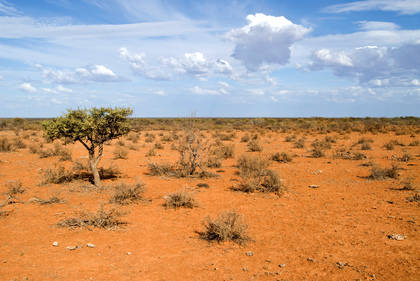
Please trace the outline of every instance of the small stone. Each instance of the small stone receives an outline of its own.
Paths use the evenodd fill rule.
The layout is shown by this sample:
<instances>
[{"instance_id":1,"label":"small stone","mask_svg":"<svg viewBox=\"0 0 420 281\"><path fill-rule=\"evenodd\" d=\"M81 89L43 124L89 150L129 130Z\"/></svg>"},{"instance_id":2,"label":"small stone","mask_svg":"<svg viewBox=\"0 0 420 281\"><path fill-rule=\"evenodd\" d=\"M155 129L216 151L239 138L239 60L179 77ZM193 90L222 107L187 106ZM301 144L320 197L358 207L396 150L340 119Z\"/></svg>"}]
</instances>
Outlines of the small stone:
<instances>
[{"instance_id":1,"label":"small stone","mask_svg":"<svg viewBox=\"0 0 420 281\"><path fill-rule=\"evenodd\" d=\"M249 251L245 254L248 256L252 256L255 254L251 251Z\"/></svg>"},{"instance_id":2,"label":"small stone","mask_svg":"<svg viewBox=\"0 0 420 281\"><path fill-rule=\"evenodd\" d=\"M76 247L78 246L69 246L65 248L68 249L66 250L72 251L78 248Z\"/></svg>"},{"instance_id":3,"label":"small stone","mask_svg":"<svg viewBox=\"0 0 420 281\"><path fill-rule=\"evenodd\" d=\"M95 245L90 243L89 244L88 242L87 247L94 248L95 248Z\"/></svg>"},{"instance_id":4,"label":"small stone","mask_svg":"<svg viewBox=\"0 0 420 281\"><path fill-rule=\"evenodd\" d=\"M319 188L319 185L309 185L310 188Z\"/></svg>"},{"instance_id":5,"label":"small stone","mask_svg":"<svg viewBox=\"0 0 420 281\"><path fill-rule=\"evenodd\" d=\"M128 255L132 255L132 253L130 252L125 253Z\"/></svg>"},{"instance_id":6,"label":"small stone","mask_svg":"<svg viewBox=\"0 0 420 281\"><path fill-rule=\"evenodd\" d=\"M336 262L338 263L336 264L339 269L344 269L344 264L340 262Z\"/></svg>"},{"instance_id":7,"label":"small stone","mask_svg":"<svg viewBox=\"0 0 420 281\"><path fill-rule=\"evenodd\" d=\"M394 234L387 236L390 238L388 239L393 239L399 241L401 241L407 238L407 236L399 234Z\"/></svg>"},{"instance_id":8,"label":"small stone","mask_svg":"<svg viewBox=\"0 0 420 281\"><path fill-rule=\"evenodd\" d=\"M306 259L311 262L315 262L315 260L311 258Z\"/></svg>"},{"instance_id":9,"label":"small stone","mask_svg":"<svg viewBox=\"0 0 420 281\"><path fill-rule=\"evenodd\" d=\"M286 266L286 264L279 264L279 267L282 268Z\"/></svg>"},{"instance_id":10,"label":"small stone","mask_svg":"<svg viewBox=\"0 0 420 281\"><path fill-rule=\"evenodd\" d=\"M214 270L216 270L216 271L220 269L216 267Z\"/></svg>"},{"instance_id":11,"label":"small stone","mask_svg":"<svg viewBox=\"0 0 420 281\"><path fill-rule=\"evenodd\" d=\"M53 246L56 247L60 246L59 245L59 242L53 242Z\"/></svg>"}]
</instances>

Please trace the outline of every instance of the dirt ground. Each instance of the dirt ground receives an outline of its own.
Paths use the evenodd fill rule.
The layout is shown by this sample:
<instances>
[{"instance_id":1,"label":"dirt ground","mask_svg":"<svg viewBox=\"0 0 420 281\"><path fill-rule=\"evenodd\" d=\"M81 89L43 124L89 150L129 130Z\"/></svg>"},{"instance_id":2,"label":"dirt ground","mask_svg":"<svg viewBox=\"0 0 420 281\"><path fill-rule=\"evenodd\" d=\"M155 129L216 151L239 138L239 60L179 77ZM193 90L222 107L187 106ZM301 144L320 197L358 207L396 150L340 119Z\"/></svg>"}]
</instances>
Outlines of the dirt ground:
<instances>
[{"instance_id":1,"label":"dirt ground","mask_svg":"<svg viewBox=\"0 0 420 281\"><path fill-rule=\"evenodd\" d=\"M227 144L236 144L234 157L222 161L222 167L208 169L219 174L219 178L181 178L149 176L148 163L177 162L180 153L170 147L177 141L161 141L164 149L157 149L155 156L145 157L147 153L166 132L152 131L156 136L155 142L145 142L147 132L141 132L137 144L125 139L125 145L132 144L127 159L113 159L117 140L106 146L100 166L109 167L112 163L122 173L116 178L102 180L103 189L96 188L84 180L61 184L43 184L43 175L48 167L52 168L58 163L70 169L77 159L86 159L87 152L80 143L66 145L72 151L72 161L60 161L58 156L43 158L29 151L29 145L44 142L44 148L53 147L43 139L40 132L19 132L27 147L9 152L0 152L0 204L7 198L8 186L19 181L26 190L15 196L24 202L15 201L0 208L0 280L9 280L420 280L420 213L419 202L409 202L416 191L403 189L409 178L414 189L420 188L420 146L408 145L418 139L418 135L375 134L354 132L341 135L334 133L328 134L336 140L321 158L310 157L314 139L322 139L328 135L306 134L305 148L295 148L293 142L284 141L289 133L272 132L260 133L258 139L263 148L262 152L249 152L246 143L240 141L245 132L237 131L232 141L221 141ZM102 203L108 209L114 206L108 202L113 190L105 186L123 182L130 184L139 180L146 184L145 202L115 207L128 212L122 219L128 223L116 229L82 228L71 229L56 227L59 221L76 215L81 212L96 212ZM281 195L270 193L245 193L231 190L239 181L237 160L240 155L269 156L277 152L286 152L294 158L288 163L270 162L270 168L278 171L288 190ZM233 209L242 215L248 226L248 234L254 241L241 247L230 242L212 244L199 238L197 231L202 231L205 217L216 218L219 213ZM186 188L195 195L201 206L191 209L164 209L164 195ZM384 168L398 162L400 177L382 180L369 179L372 161ZM33 197L48 198L54 193L64 202L44 205L29 202ZM367 158L358 160L334 157L338 152L363 153ZM371 149L363 150L356 143L362 138L371 139ZM383 146L391 140L397 140L399 144L389 151ZM12 140L16 138L15 132L0 132L0 136ZM403 240L390 239L391 234L402 234ZM404 154L413 156L407 161L401 161ZM210 188L196 187L200 183L207 183ZM68 246L76 246L75 250L67 250ZM205 132L210 137L216 132Z\"/></svg>"}]
</instances>

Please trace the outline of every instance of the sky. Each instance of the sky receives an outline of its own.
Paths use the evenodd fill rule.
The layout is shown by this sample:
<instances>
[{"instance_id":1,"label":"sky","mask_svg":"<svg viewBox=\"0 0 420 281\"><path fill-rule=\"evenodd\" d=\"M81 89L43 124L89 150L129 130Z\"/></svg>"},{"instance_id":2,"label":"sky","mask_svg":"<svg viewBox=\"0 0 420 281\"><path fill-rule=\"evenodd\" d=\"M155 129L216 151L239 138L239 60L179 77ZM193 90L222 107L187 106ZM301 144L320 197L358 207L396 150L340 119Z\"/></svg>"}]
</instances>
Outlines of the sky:
<instances>
[{"instance_id":1,"label":"sky","mask_svg":"<svg viewBox=\"0 0 420 281\"><path fill-rule=\"evenodd\" d=\"M47 118L61 115L68 109L99 107L131 107L134 111L133 117L186 117L195 111L197 117L375 117L420 116L420 0L363 0L359 1L325 0L237 0L0 0L0 117Z\"/></svg>"}]
</instances>

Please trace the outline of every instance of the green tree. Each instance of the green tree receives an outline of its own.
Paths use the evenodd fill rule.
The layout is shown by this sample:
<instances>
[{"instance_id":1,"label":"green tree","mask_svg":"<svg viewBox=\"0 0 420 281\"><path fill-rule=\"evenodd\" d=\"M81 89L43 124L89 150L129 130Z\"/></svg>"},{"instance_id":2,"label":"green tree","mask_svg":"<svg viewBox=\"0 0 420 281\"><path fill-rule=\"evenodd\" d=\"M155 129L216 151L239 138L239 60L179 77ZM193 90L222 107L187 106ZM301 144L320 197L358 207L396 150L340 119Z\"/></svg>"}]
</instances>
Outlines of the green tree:
<instances>
[{"instance_id":1,"label":"green tree","mask_svg":"<svg viewBox=\"0 0 420 281\"><path fill-rule=\"evenodd\" d=\"M129 108L101 108L81 109L72 110L68 109L64 115L42 123L43 130L45 131L47 138L51 140L60 139L70 139L74 141L78 141L88 150L89 156L89 164L94 177L94 184L100 187L100 178L97 166L103 154L103 147L105 142L119 137L128 133L130 129L130 125L127 117L132 115L133 111Z\"/></svg>"}]
</instances>

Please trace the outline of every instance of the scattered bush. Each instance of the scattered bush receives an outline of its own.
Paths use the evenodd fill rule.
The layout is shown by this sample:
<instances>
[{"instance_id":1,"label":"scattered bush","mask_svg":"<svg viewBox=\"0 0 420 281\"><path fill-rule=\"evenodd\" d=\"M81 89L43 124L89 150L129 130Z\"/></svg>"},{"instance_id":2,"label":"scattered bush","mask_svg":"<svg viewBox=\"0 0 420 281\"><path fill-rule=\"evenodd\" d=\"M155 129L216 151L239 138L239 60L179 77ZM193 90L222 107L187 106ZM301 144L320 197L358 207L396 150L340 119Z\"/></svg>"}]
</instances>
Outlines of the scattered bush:
<instances>
[{"instance_id":1,"label":"scattered bush","mask_svg":"<svg viewBox=\"0 0 420 281\"><path fill-rule=\"evenodd\" d=\"M405 190L409 190L411 191L416 189L413 183L413 178L408 178L403 181L404 185L402 189Z\"/></svg>"},{"instance_id":2,"label":"scattered bush","mask_svg":"<svg viewBox=\"0 0 420 281\"><path fill-rule=\"evenodd\" d=\"M410 146L419 146L420 145L420 141L419 140L415 140L408 145Z\"/></svg>"},{"instance_id":3,"label":"scattered bush","mask_svg":"<svg viewBox=\"0 0 420 281\"><path fill-rule=\"evenodd\" d=\"M234 156L235 146L234 144L230 144L226 145L222 145L217 147L213 152L214 155L216 155L221 158L226 159L231 158Z\"/></svg>"},{"instance_id":4,"label":"scattered bush","mask_svg":"<svg viewBox=\"0 0 420 281\"><path fill-rule=\"evenodd\" d=\"M22 149L27 147L26 143L20 138L15 138L14 140L14 144L15 148Z\"/></svg>"},{"instance_id":5,"label":"scattered bush","mask_svg":"<svg viewBox=\"0 0 420 281\"><path fill-rule=\"evenodd\" d=\"M149 175L154 176L174 175L174 168L172 164L167 162L158 163L150 162L149 164L148 162Z\"/></svg>"},{"instance_id":6,"label":"scattered bush","mask_svg":"<svg viewBox=\"0 0 420 281\"><path fill-rule=\"evenodd\" d=\"M247 146L249 150L249 151L254 152L261 152L263 149L262 145L256 140L250 140L252 141L248 142Z\"/></svg>"},{"instance_id":7,"label":"scattered bush","mask_svg":"<svg viewBox=\"0 0 420 281\"><path fill-rule=\"evenodd\" d=\"M240 141L241 142L245 143L250 141L251 137L250 137L249 133L245 133L242 137Z\"/></svg>"},{"instance_id":8,"label":"scattered bush","mask_svg":"<svg viewBox=\"0 0 420 281\"><path fill-rule=\"evenodd\" d=\"M151 157L156 155L156 149L155 148L151 148L150 151L149 149L145 156L147 157Z\"/></svg>"},{"instance_id":9,"label":"scattered bush","mask_svg":"<svg viewBox=\"0 0 420 281\"><path fill-rule=\"evenodd\" d=\"M25 192L26 188L21 185L23 184L19 181L15 181L17 182L9 181L11 182L8 182L6 186L7 186L8 190L7 194L12 195L21 194Z\"/></svg>"},{"instance_id":10,"label":"scattered bush","mask_svg":"<svg viewBox=\"0 0 420 281\"><path fill-rule=\"evenodd\" d=\"M294 143L294 148L304 148L305 146L305 139L306 141L305 137L301 137L299 140L295 140Z\"/></svg>"},{"instance_id":11,"label":"scattered bush","mask_svg":"<svg viewBox=\"0 0 420 281\"><path fill-rule=\"evenodd\" d=\"M373 165L373 167L371 169L371 174L369 177L370 179L377 180L383 180L387 178L391 178L395 179L399 177L399 173L398 172L400 169L397 164L391 164L393 165L389 168L386 168L384 169L380 167L377 165Z\"/></svg>"},{"instance_id":12,"label":"scattered bush","mask_svg":"<svg viewBox=\"0 0 420 281\"><path fill-rule=\"evenodd\" d=\"M140 139L140 135L138 133L134 133L132 132L128 134L127 139L128 140L132 141L132 143L138 143L139 139Z\"/></svg>"},{"instance_id":13,"label":"scattered bush","mask_svg":"<svg viewBox=\"0 0 420 281\"><path fill-rule=\"evenodd\" d=\"M408 153L404 153L400 158L398 158L399 161L404 162L408 162L412 160L413 158L413 156L412 155Z\"/></svg>"},{"instance_id":14,"label":"scattered bush","mask_svg":"<svg viewBox=\"0 0 420 281\"><path fill-rule=\"evenodd\" d=\"M125 213L120 210L113 208L108 211L107 212L104 208L102 204L96 213L90 213L80 212L78 216L59 221L57 224L58 227L68 227L72 229L80 227L81 228L85 227L89 229L90 226L94 227L107 229L114 229L118 226L128 224L120 219Z\"/></svg>"},{"instance_id":15,"label":"scattered bush","mask_svg":"<svg viewBox=\"0 0 420 281\"><path fill-rule=\"evenodd\" d=\"M296 141L297 137L296 135L289 135L285 137L285 142L292 142Z\"/></svg>"},{"instance_id":16,"label":"scattered bush","mask_svg":"<svg viewBox=\"0 0 420 281\"><path fill-rule=\"evenodd\" d=\"M171 193L164 197L165 201L164 205L166 209L172 208L176 210L179 208L192 208L200 206L198 202L195 198L193 193L189 193L186 189L179 191Z\"/></svg>"},{"instance_id":17,"label":"scattered bush","mask_svg":"<svg viewBox=\"0 0 420 281\"><path fill-rule=\"evenodd\" d=\"M371 146L369 142L365 142L361 144L361 150L372 150Z\"/></svg>"},{"instance_id":18,"label":"scattered bush","mask_svg":"<svg viewBox=\"0 0 420 281\"><path fill-rule=\"evenodd\" d=\"M221 158L218 156L210 156L205 163L205 165L209 168L220 168L222 165L222 158Z\"/></svg>"},{"instance_id":19,"label":"scattered bush","mask_svg":"<svg viewBox=\"0 0 420 281\"><path fill-rule=\"evenodd\" d=\"M277 152L271 156L271 160L278 162L283 163L291 162L293 159L292 155L291 157L287 152L280 152L282 153Z\"/></svg>"},{"instance_id":20,"label":"scattered bush","mask_svg":"<svg viewBox=\"0 0 420 281\"><path fill-rule=\"evenodd\" d=\"M268 168L269 163L267 159L265 159L258 157L245 156L241 156L238 160L239 175L242 177L242 181L238 187L234 187L234 190L250 193L258 191L267 192L275 192L280 193L284 189L283 182L277 172L269 169Z\"/></svg>"},{"instance_id":21,"label":"scattered bush","mask_svg":"<svg viewBox=\"0 0 420 281\"><path fill-rule=\"evenodd\" d=\"M46 167L48 168L44 171L43 178L43 183L46 184L50 183L59 184L70 181L73 179L73 175L70 171L66 170L64 166L59 165L55 165L54 168Z\"/></svg>"},{"instance_id":22,"label":"scattered bush","mask_svg":"<svg viewBox=\"0 0 420 281\"><path fill-rule=\"evenodd\" d=\"M61 192L55 193L52 189L52 194L50 198L48 199L43 199L36 197L30 199L29 202L34 203L40 203L41 205L45 205L57 203L65 203L66 201L58 197Z\"/></svg>"},{"instance_id":23,"label":"scattered bush","mask_svg":"<svg viewBox=\"0 0 420 281\"><path fill-rule=\"evenodd\" d=\"M241 246L245 245L247 243L253 241L247 233L247 225L244 221L243 217L238 214L235 210L220 214L216 220L212 220L210 217L206 217L205 221L203 221L203 225L205 228L205 230L201 232L197 231L201 239L211 242L215 242L219 243L227 241L231 241Z\"/></svg>"},{"instance_id":24,"label":"scattered bush","mask_svg":"<svg viewBox=\"0 0 420 281\"><path fill-rule=\"evenodd\" d=\"M3 137L1 138L0 139L0 151L3 152L9 152L13 151L13 146L11 142L7 138Z\"/></svg>"},{"instance_id":25,"label":"scattered bush","mask_svg":"<svg viewBox=\"0 0 420 281\"><path fill-rule=\"evenodd\" d=\"M128 205L134 203L143 199L142 194L144 193L145 189L145 184L142 182L137 182L136 184L132 185L127 185L124 183L114 186L115 190L114 194L112 196L109 201L111 203L123 205Z\"/></svg>"},{"instance_id":26,"label":"scattered bush","mask_svg":"<svg viewBox=\"0 0 420 281\"><path fill-rule=\"evenodd\" d=\"M162 143L158 142L157 141L154 145L154 148L157 149L163 149L164 147Z\"/></svg>"},{"instance_id":27,"label":"scattered bush","mask_svg":"<svg viewBox=\"0 0 420 281\"><path fill-rule=\"evenodd\" d=\"M322 148L321 147L318 147L314 148L311 152L311 157L314 158L320 158L325 156L325 154Z\"/></svg>"},{"instance_id":28,"label":"scattered bush","mask_svg":"<svg viewBox=\"0 0 420 281\"><path fill-rule=\"evenodd\" d=\"M119 145L118 144L115 148L114 153L113 151L114 156L113 158L114 160L119 159L127 159L127 158L129 151L127 148Z\"/></svg>"}]
</instances>

